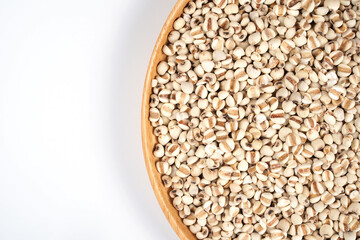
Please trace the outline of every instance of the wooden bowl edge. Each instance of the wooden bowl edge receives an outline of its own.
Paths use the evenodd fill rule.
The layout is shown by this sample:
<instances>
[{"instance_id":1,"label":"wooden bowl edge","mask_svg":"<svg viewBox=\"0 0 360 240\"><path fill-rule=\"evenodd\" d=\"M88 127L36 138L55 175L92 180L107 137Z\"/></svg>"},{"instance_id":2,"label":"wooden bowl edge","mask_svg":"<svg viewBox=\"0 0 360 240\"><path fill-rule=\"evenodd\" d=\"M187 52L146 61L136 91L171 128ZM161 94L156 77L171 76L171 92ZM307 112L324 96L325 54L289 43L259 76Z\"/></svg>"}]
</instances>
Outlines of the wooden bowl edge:
<instances>
[{"instance_id":1,"label":"wooden bowl edge","mask_svg":"<svg viewBox=\"0 0 360 240\"><path fill-rule=\"evenodd\" d=\"M156 142L155 136L153 134L153 129L149 121L149 103L151 91L152 91L151 84L152 79L156 76L156 68L158 63L166 57L162 52L162 46L166 43L168 34L173 28L172 26L175 19L181 15L185 6L191 0L178 0L168 17L160 33L151 56L145 79L142 102L141 113L141 125L142 139L143 153L149 178L156 197L162 210L170 224L181 240L196 240L196 238L182 221L178 214L178 212L173 206L168 191L163 185L161 180L161 176L157 171L155 166L156 158L152 155L153 148Z\"/></svg>"}]
</instances>

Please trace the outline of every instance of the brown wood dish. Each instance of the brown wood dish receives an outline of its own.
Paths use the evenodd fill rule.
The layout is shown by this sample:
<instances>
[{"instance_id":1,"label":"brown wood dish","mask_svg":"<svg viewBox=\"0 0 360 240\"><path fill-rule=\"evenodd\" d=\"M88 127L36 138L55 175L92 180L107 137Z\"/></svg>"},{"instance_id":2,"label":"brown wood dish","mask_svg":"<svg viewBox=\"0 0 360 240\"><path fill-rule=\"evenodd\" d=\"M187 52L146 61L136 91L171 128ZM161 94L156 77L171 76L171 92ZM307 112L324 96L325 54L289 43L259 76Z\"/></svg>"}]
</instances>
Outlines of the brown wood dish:
<instances>
[{"instance_id":1,"label":"brown wood dish","mask_svg":"<svg viewBox=\"0 0 360 240\"><path fill-rule=\"evenodd\" d=\"M162 29L158 38L151 57L147 72L144 86L141 113L141 127L142 135L143 153L149 177L154 191L161 208L169 222L181 240L196 240L196 237L191 232L186 225L184 225L181 218L179 217L178 212L172 205L172 200L168 194L169 190L164 187L162 183L161 176L157 171L155 164L157 159L153 154L154 147L157 141L153 133L153 128L150 123L149 118L149 103L151 92L152 94L151 82L155 77L157 73L156 69L158 63L166 58L162 51L162 46L167 42L167 38L170 31L173 30L173 22L183 13L183 9L190 0L178 0L178 1L167 19Z\"/></svg>"}]
</instances>

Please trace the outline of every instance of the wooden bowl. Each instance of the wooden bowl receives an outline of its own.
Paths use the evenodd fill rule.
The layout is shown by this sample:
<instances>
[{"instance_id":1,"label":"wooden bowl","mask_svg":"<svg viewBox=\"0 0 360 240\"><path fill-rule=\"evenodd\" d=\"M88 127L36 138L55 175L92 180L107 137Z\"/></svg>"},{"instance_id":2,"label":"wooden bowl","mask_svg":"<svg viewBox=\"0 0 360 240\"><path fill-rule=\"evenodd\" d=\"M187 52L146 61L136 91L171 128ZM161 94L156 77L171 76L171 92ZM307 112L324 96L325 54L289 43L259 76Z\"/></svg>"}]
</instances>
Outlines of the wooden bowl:
<instances>
[{"instance_id":1,"label":"wooden bowl","mask_svg":"<svg viewBox=\"0 0 360 240\"><path fill-rule=\"evenodd\" d=\"M156 69L158 63L166 58L165 54L162 53L162 46L167 42L167 38L170 31L173 30L173 22L183 13L183 9L190 0L179 0L171 12L164 25L157 40L156 44L151 57L147 72L144 86L141 112L141 124L143 151L146 165L149 177L154 191L158 201L166 217L181 240L196 240L196 237L191 232L186 225L184 225L181 218L179 217L178 212L172 205L172 200L168 194L169 190L163 186L160 174L156 171L155 163L158 159L153 154L154 147L157 141L153 133L153 128L150 123L149 118L149 103L151 92L152 94L151 82L155 77L157 73Z\"/></svg>"}]
</instances>

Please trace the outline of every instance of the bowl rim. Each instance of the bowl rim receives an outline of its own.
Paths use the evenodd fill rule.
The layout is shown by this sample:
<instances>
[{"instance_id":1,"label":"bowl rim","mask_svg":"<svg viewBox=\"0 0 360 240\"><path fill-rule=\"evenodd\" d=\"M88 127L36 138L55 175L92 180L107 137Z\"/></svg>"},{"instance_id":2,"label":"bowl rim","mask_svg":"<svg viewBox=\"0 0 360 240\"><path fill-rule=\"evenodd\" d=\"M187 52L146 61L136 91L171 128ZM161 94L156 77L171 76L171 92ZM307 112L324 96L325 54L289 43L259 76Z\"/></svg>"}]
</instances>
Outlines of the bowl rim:
<instances>
[{"instance_id":1,"label":"bowl rim","mask_svg":"<svg viewBox=\"0 0 360 240\"><path fill-rule=\"evenodd\" d=\"M142 145L144 158L149 178L154 192L160 206L168 221L181 240L195 240L197 239L187 226L184 224L177 211L172 204L172 200L168 194L169 190L164 187L161 178L161 174L157 172L155 164L157 159L153 154L153 148L157 142L153 132L153 128L150 123L149 118L149 111L150 107L149 104L150 96L152 91L151 82L157 73L156 68L158 63L167 57L162 52L162 46L166 43L169 32L173 30L173 23L183 12L184 7L192 0L178 0L169 15L165 23L162 28L157 40L149 62L144 84L143 91L141 111L141 125Z\"/></svg>"}]
</instances>

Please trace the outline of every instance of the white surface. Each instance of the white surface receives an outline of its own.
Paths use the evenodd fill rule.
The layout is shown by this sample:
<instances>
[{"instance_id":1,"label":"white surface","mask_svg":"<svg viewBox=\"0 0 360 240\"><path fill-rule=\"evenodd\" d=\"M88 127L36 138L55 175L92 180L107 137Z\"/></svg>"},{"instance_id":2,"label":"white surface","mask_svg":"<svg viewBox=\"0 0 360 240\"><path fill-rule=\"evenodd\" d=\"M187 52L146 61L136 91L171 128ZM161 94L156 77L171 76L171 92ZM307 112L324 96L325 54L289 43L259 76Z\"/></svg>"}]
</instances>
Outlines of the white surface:
<instances>
[{"instance_id":1,"label":"white surface","mask_svg":"<svg viewBox=\"0 0 360 240\"><path fill-rule=\"evenodd\" d=\"M140 131L140 108L143 84L147 66L155 41L166 18L176 1L172 0L4 0L0 2L0 239L5 240L73 240L142 239L167 240L178 239L163 215L150 186L142 155Z\"/></svg>"}]
</instances>

